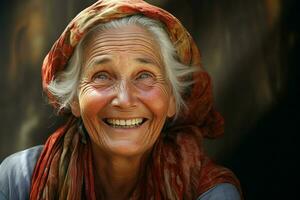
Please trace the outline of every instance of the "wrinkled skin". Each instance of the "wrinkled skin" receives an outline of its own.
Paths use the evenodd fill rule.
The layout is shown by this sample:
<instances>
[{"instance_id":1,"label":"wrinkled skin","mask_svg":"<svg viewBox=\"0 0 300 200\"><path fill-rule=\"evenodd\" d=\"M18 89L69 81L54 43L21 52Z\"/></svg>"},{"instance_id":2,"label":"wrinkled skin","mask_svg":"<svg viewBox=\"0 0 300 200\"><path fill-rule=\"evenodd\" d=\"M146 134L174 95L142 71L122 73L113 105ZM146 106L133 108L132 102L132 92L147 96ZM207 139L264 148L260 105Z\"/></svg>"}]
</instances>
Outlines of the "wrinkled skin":
<instances>
[{"instance_id":1,"label":"wrinkled skin","mask_svg":"<svg viewBox=\"0 0 300 200\"><path fill-rule=\"evenodd\" d=\"M174 115L175 111L174 100L167 82L164 77L163 63L160 56L158 46L152 38L150 34L141 28L133 25L125 27L120 30L115 29L106 31L93 38L86 48L85 55L85 62L79 87L78 104L72 106L73 114L82 117L85 126L93 143L102 150L111 153L130 155L142 153L151 147L159 135L166 118ZM140 118L140 117L148 119L140 127L131 129L113 128L106 124L103 119L108 118L121 119Z\"/></svg>"},{"instance_id":2,"label":"wrinkled skin","mask_svg":"<svg viewBox=\"0 0 300 200\"><path fill-rule=\"evenodd\" d=\"M114 171L113 176L118 174L118 177L106 184L102 182L103 187L108 189L112 185L116 186L116 182L119 183L120 177L132 175L127 181L127 183L134 182L141 164L140 162L144 154L150 150L160 134L163 126L167 117L172 117L175 113L175 101L168 82L165 78L164 67L158 46L150 34L140 27L132 25L116 29L106 30L96 35L88 42L84 51L84 64L78 91L78 99L71 105L73 114L78 117L81 117L92 142L93 153L96 164L102 162L98 165L109 172ZM106 119L133 119L136 118L142 118L145 122L139 126L131 128L113 127L105 122ZM104 195L107 198L114 198L105 192ZM112 177L107 175L103 180L112 179ZM102 173L97 173L101 180Z\"/></svg>"}]
</instances>

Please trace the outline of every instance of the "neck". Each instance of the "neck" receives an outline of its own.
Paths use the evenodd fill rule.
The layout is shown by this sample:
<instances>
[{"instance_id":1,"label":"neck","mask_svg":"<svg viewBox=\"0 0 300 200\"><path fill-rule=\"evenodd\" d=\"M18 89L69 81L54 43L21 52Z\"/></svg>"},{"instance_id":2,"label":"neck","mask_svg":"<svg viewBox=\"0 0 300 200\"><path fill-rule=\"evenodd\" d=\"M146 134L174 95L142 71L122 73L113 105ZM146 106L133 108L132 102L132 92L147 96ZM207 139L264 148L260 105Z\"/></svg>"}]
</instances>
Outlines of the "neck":
<instances>
[{"instance_id":1,"label":"neck","mask_svg":"<svg viewBox=\"0 0 300 200\"><path fill-rule=\"evenodd\" d=\"M133 192L137 184L140 172L142 156L131 157L127 157L115 155L111 156L104 155L102 153L93 149L94 159L94 169L95 185L95 189L97 197L101 197L101 199L112 199L110 200L119 199L129 199Z\"/></svg>"}]
</instances>

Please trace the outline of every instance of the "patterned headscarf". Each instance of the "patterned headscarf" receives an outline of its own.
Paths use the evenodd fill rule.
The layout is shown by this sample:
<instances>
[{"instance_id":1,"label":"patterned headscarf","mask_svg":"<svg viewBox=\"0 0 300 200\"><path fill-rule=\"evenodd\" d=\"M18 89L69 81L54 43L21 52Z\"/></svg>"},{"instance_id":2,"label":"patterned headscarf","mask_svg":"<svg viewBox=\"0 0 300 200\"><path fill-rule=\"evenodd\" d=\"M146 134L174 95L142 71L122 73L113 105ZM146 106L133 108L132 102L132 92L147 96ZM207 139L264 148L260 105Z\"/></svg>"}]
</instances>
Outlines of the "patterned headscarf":
<instances>
[{"instance_id":1,"label":"patterned headscarf","mask_svg":"<svg viewBox=\"0 0 300 200\"><path fill-rule=\"evenodd\" d=\"M230 171L216 165L203 154L202 143L203 137L214 138L223 134L223 119L220 114L216 112L213 106L212 89L210 77L201 67L200 53L193 39L179 21L173 15L162 9L149 4L141 0L100 0L78 14L69 24L54 45L44 60L42 68L42 74L43 88L52 104L56 109L59 105L57 100L48 90L48 85L55 77L58 72L64 70L76 46L84 35L96 25L116 19L136 14L142 15L162 22L177 52L179 60L184 64L199 67L200 71L193 75L194 84L189 94L184 97L188 109L180 114L174 126L166 130L167 134L162 134L153 148L147 172L143 175L145 179L132 195L132 199L193 199L218 183L228 182L234 184L239 188L239 182ZM58 198L65 199L95 199L92 157L89 139L85 137L82 130L78 125L78 120L72 115L68 122L49 137L37 164L32 178L31 199L54 199Z\"/></svg>"}]
</instances>

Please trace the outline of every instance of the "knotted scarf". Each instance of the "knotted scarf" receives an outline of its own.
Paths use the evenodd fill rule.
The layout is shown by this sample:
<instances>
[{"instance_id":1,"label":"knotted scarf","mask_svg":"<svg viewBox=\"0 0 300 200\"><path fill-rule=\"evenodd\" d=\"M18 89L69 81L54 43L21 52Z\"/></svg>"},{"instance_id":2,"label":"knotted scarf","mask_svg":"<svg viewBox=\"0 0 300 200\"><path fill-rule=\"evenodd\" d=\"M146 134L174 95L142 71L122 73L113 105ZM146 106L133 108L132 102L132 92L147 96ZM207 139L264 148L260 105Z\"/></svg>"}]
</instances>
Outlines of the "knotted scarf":
<instances>
[{"instance_id":1,"label":"knotted scarf","mask_svg":"<svg viewBox=\"0 0 300 200\"><path fill-rule=\"evenodd\" d=\"M239 183L231 171L215 164L204 154L202 143L204 137L215 138L223 134L224 125L222 116L214 110L213 104L211 80L208 74L202 68L200 61L200 54L197 47L192 38L186 30L176 18L166 11L140 0L100 0L81 12L71 21L45 58L42 67L42 74L43 88L53 106L57 109L58 103L54 96L48 91L48 86L58 72L64 70L75 48L85 33L98 24L135 14L140 14L159 21L163 23L176 50L180 61L187 65L199 67L200 71L193 75L194 83L190 92L184 98L188 108L185 112L181 113L174 125L164 131L152 149L143 178L133 193L131 199L195 199L200 195L217 184L227 182L235 185L240 190ZM68 122L52 134L48 139L36 165L33 175L30 195L30 199L96 199L93 172L93 161L89 139L79 125L79 120L70 114Z\"/></svg>"}]
</instances>

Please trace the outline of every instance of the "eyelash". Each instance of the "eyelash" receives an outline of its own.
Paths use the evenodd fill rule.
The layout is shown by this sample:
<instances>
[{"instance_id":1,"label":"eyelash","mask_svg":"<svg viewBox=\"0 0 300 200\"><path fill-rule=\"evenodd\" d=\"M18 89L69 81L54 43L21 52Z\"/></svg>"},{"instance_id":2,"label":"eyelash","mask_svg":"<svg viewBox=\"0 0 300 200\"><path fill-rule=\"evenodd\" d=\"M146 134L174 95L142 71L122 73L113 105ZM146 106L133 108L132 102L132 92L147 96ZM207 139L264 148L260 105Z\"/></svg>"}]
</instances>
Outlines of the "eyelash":
<instances>
[{"instance_id":1,"label":"eyelash","mask_svg":"<svg viewBox=\"0 0 300 200\"><path fill-rule=\"evenodd\" d=\"M97 73L93 76L93 80L98 79L105 80L109 80L110 78L109 74L106 72L99 72ZM101 75L102 78L100 78ZM106 76L105 77L105 78L102 77Z\"/></svg>"},{"instance_id":2,"label":"eyelash","mask_svg":"<svg viewBox=\"0 0 300 200\"><path fill-rule=\"evenodd\" d=\"M140 73L139 72L137 79L143 79L152 78L155 76L150 72L144 71ZM148 76L146 77L144 77L144 78L141 76L146 75Z\"/></svg>"}]
</instances>

